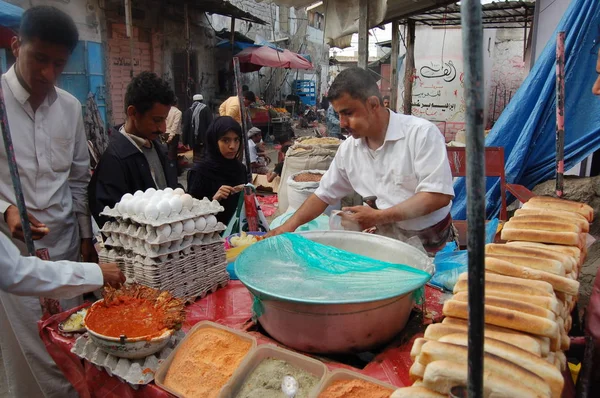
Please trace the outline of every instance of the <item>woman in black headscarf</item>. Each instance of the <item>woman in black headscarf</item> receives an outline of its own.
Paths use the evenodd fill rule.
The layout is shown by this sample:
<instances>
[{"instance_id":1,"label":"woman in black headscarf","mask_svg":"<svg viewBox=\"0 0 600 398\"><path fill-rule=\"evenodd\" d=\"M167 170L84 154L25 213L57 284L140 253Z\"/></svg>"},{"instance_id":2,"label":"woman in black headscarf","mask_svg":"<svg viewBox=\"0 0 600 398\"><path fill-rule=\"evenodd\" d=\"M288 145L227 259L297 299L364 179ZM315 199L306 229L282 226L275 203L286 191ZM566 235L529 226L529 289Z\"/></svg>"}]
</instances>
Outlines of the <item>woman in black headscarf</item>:
<instances>
[{"instance_id":1,"label":"woman in black headscarf","mask_svg":"<svg viewBox=\"0 0 600 398\"><path fill-rule=\"evenodd\" d=\"M208 128L206 134L206 140L202 159L194 165L188 180L188 188L189 194L198 199L206 198L219 201L225 210L217 215L218 221L227 224L235 212L238 202L240 193L247 181L247 175L245 167L240 160L242 152L242 130L240 124L229 116L217 117Z\"/></svg>"}]
</instances>

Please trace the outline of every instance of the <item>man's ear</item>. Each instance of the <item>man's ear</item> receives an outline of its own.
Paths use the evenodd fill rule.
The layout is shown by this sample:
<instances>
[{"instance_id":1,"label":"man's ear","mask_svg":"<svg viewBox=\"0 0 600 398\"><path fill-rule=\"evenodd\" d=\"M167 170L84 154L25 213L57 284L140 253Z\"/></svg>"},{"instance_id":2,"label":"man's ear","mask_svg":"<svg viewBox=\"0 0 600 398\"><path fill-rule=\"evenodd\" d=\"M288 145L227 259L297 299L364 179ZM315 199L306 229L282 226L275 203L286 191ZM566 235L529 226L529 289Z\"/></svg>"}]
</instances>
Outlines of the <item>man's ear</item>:
<instances>
[{"instance_id":1,"label":"man's ear","mask_svg":"<svg viewBox=\"0 0 600 398\"><path fill-rule=\"evenodd\" d=\"M21 44L19 39L17 36L13 36L11 40L11 49L14 57L17 58L19 57L20 46Z\"/></svg>"},{"instance_id":2,"label":"man's ear","mask_svg":"<svg viewBox=\"0 0 600 398\"><path fill-rule=\"evenodd\" d=\"M372 96L368 98L367 102L370 108L374 110L381 106L381 102L379 98L375 96Z\"/></svg>"},{"instance_id":3,"label":"man's ear","mask_svg":"<svg viewBox=\"0 0 600 398\"><path fill-rule=\"evenodd\" d=\"M137 112L136 108L132 105L131 105L127 107L126 112L127 116L130 117L135 117L137 113Z\"/></svg>"}]
</instances>

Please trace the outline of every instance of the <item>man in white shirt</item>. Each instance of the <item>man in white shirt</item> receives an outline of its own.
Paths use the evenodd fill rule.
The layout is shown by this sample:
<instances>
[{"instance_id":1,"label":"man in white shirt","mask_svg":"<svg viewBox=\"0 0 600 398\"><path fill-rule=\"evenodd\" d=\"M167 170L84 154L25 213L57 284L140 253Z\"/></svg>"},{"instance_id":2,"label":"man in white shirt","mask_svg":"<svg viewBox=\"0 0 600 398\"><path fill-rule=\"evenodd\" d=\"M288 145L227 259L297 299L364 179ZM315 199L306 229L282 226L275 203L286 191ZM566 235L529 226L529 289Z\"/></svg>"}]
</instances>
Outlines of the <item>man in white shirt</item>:
<instances>
[{"instance_id":1,"label":"man in white shirt","mask_svg":"<svg viewBox=\"0 0 600 398\"><path fill-rule=\"evenodd\" d=\"M340 147L329 169L322 179L318 189L284 225L273 231L271 235L292 231L322 214L325 209L355 191L364 198L377 197L373 206L357 206L343 209L342 216L348 221L357 223L362 230L377 226L379 230L392 231L385 234L401 234L406 237L418 236L429 254L439 250L452 235L450 208L454 195L451 172L448 161L444 137L432 123L416 117L397 114L384 107L381 95L375 81L369 72L359 68L350 68L339 74L329 90L329 98L340 118L340 126L351 135Z\"/></svg>"},{"instance_id":2,"label":"man in white shirt","mask_svg":"<svg viewBox=\"0 0 600 398\"><path fill-rule=\"evenodd\" d=\"M166 131L165 136L167 137L166 142L168 147L169 159L177 162L178 146L181 140L182 128L182 113L177 107L177 97L174 104L170 107L169 112L166 119Z\"/></svg>"},{"instance_id":3,"label":"man in white shirt","mask_svg":"<svg viewBox=\"0 0 600 398\"><path fill-rule=\"evenodd\" d=\"M261 174L265 175L269 173L269 171L266 165L266 155L264 151L264 146L265 145L261 144L262 138L262 132L258 127L253 127L248 131L248 135L249 155L253 174Z\"/></svg>"},{"instance_id":4,"label":"man in white shirt","mask_svg":"<svg viewBox=\"0 0 600 398\"><path fill-rule=\"evenodd\" d=\"M97 255L92 242L92 231L86 191L90 175L87 142L82 117L81 104L70 94L54 86L79 40L77 29L71 17L53 7L43 6L28 9L23 15L18 37L12 38L12 51L16 59L15 65L2 76L2 88L26 205L32 227L36 250L45 254L53 261L62 260L97 262ZM11 395L22 397L66 397L74 395L74 391L47 352L38 334L37 322L42 315L38 298L16 296L0 291L0 343ZM11 238L24 255L26 251L22 238L22 229L8 167L5 145L0 141L0 232ZM80 298L69 302L62 302L63 306L71 307L82 302Z\"/></svg>"}]
</instances>

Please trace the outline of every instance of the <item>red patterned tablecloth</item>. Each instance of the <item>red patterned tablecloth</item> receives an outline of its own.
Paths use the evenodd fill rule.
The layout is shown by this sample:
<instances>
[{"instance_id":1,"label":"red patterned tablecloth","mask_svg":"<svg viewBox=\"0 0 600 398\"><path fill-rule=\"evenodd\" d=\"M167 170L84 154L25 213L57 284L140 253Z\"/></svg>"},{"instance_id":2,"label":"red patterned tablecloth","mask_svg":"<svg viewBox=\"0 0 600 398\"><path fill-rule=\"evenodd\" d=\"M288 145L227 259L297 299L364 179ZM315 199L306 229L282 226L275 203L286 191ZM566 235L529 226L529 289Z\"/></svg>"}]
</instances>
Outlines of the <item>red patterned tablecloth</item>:
<instances>
[{"instance_id":1,"label":"red patterned tablecloth","mask_svg":"<svg viewBox=\"0 0 600 398\"><path fill-rule=\"evenodd\" d=\"M157 398L172 396L153 383L136 389L108 375L104 370L100 370L94 365L82 360L70 352L77 337L65 337L58 332L58 324L79 309L74 309L54 316L39 324L40 334L50 354L59 366L67 378L75 387L82 398L95 397L144 397ZM410 352L414 340L421 335L427 323L441 321L443 296L440 291L427 287L424 311L425 317L413 317L403 332L363 369L357 369L328 359L320 358L331 370L342 367L362 373L399 387L411 384L408 374L411 365ZM257 331L250 321L252 300L249 291L238 281L231 281L226 287L192 304L187 307L187 318L183 328L185 332L198 322L205 320L210 320L234 328L245 330L257 337L259 344L276 342Z\"/></svg>"}]
</instances>

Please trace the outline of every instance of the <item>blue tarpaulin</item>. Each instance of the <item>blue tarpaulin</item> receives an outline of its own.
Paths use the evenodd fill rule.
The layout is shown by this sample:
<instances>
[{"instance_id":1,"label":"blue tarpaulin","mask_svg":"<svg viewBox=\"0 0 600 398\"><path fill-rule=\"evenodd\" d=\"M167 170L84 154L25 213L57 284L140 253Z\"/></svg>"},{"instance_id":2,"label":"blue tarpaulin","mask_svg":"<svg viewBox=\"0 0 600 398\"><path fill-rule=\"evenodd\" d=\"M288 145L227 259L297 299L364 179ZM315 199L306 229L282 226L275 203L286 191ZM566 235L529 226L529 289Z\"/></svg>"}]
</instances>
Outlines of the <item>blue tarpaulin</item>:
<instances>
[{"instance_id":1,"label":"blue tarpaulin","mask_svg":"<svg viewBox=\"0 0 600 398\"><path fill-rule=\"evenodd\" d=\"M21 20L22 15L24 11L22 8L16 6L6 2L0 0L0 26L12 28L18 28Z\"/></svg>"},{"instance_id":2,"label":"blue tarpaulin","mask_svg":"<svg viewBox=\"0 0 600 398\"><path fill-rule=\"evenodd\" d=\"M594 81L597 77L596 68L598 45L594 50L595 40L600 41L600 2L596 0L573 0L554 34L528 76L500 117L486 139L486 146L504 146L506 160L505 165L507 183L521 184L531 189L537 184L555 177L555 129L556 121L555 80L555 62L556 32L566 31L565 54L566 58L565 75L566 96L565 103L565 170L572 168L600 147L600 99L595 97L591 92ZM466 220L466 180L462 178L455 183L455 198L452 211L453 219ZM500 181L488 181L487 200L488 218L497 215L500 207Z\"/></svg>"}]
</instances>

